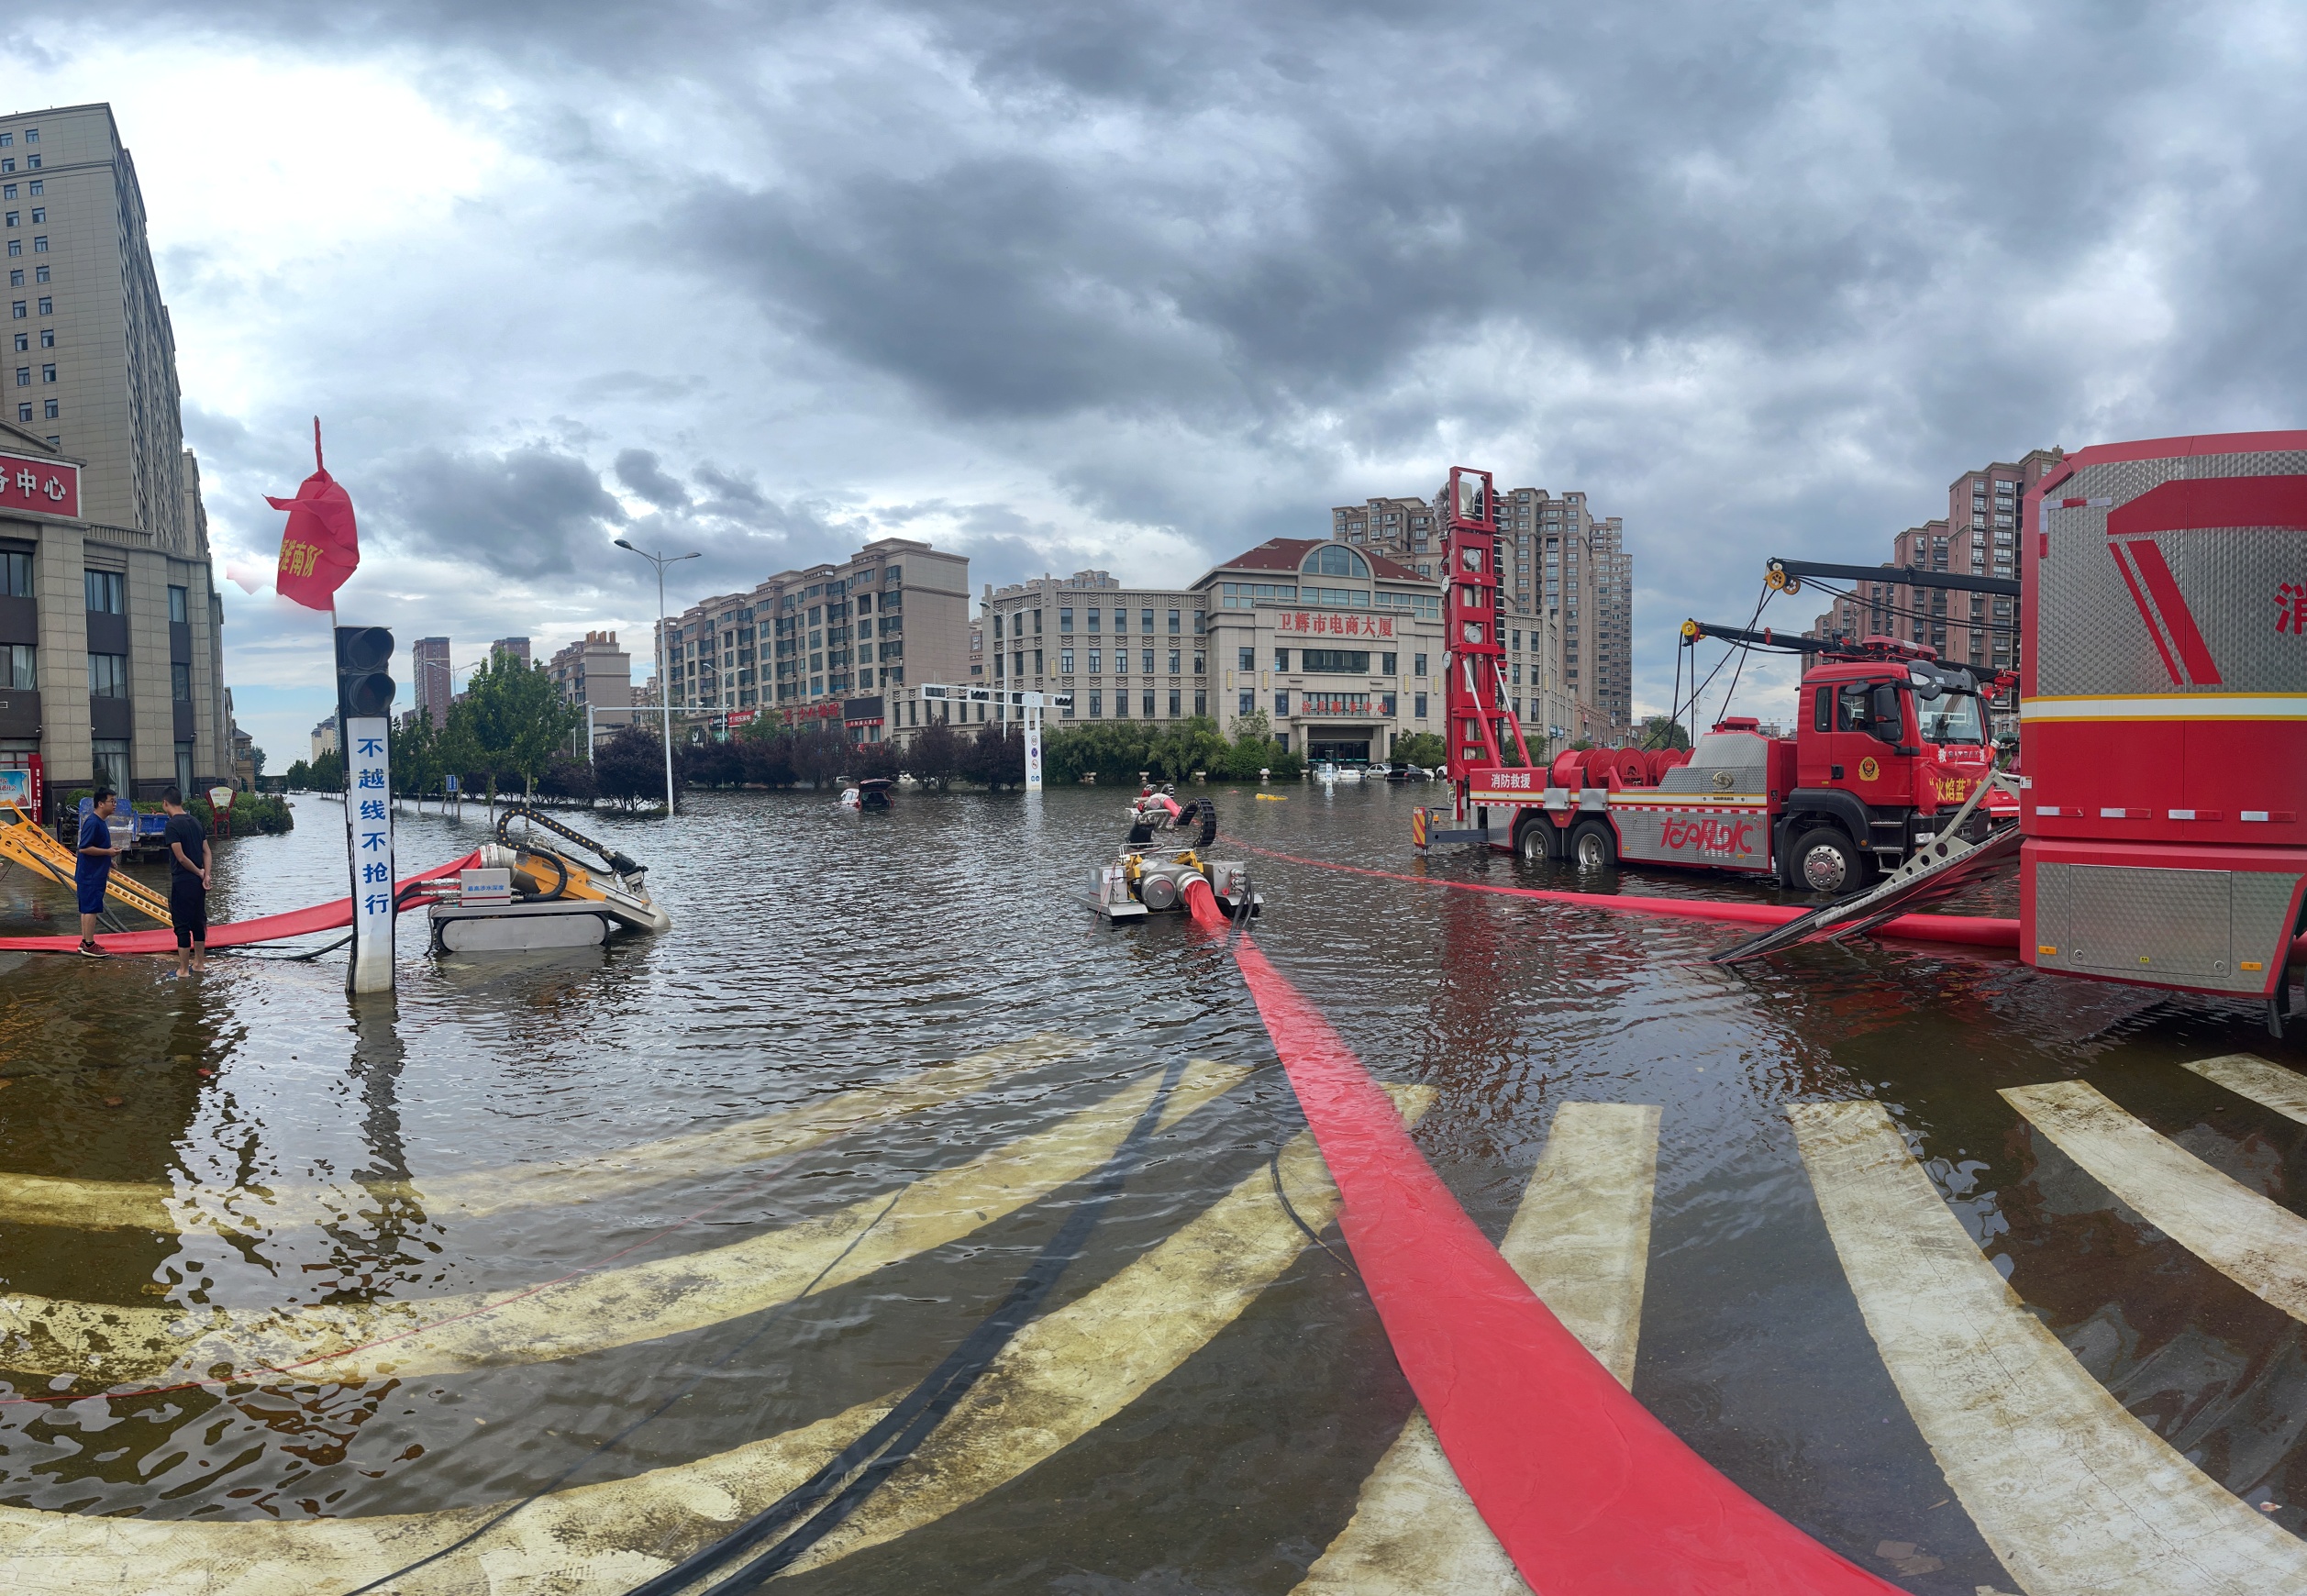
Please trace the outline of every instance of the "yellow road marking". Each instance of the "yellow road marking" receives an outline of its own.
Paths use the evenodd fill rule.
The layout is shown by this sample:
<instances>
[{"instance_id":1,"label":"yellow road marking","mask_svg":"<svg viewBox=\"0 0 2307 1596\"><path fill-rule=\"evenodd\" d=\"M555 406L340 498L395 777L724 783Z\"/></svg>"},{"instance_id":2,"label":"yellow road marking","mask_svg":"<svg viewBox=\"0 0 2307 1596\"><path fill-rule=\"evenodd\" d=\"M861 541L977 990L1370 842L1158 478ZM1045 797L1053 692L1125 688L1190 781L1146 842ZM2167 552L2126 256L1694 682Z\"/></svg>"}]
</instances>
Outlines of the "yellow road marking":
<instances>
[{"instance_id":1,"label":"yellow road marking","mask_svg":"<svg viewBox=\"0 0 2307 1596\"><path fill-rule=\"evenodd\" d=\"M2307 1125L2307 1077L2245 1053L2185 1063L2184 1068L2295 1121Z\"/></svg>"},{"instance_id":2,"label":"yellow road marking","mask_svg":"<svg viewBox=\"0 0 2307 1596\"><path fill-rule=\"evenodd\" d=\"M1021 1331L951 1416L815 1562L902 1534L1005 1483L1119 1410L1234 1319L1302 1251L1303 1241L1274 1199L1261 1165L1210 1209L1106 1282ZM546 1496L469 1547L385 1590L394 1596L468 1596L476 1591L563 1596L616 1596L774 1502L888 1412L894 1398L880 1398L810 1425L708 1458ZM0 1507L0 1557L11 1596L83 1596L91 1590L196 1596L299 1596L353 1588L448 1545L498 1510L485 1505L418 1514L294 1522L122 1519ZM1327 1222L1337 1198L1309 1135L1299 1135L1281 1155L1285 1183L1310 1225ZM1388 1089L1412 1120L1433 1100L1430 1087Z\"/></svg>"},{"instance_id":3,"label":"yellow road marking","mask_svg":"<svg viewBox=\"0 0 2307 1596\"><path fill-rule=\"evenodd\" d=\"M2250 1596L2307 1589L2307 1546L2201 1472L2116 1402L2023 1305L1949 1211L1880 1103L1857 1102L1790 1105L1788 1111L1831 1237L1884 1364L1949 1482L1991 1547L2030 1596Z\"/></svg>"},{"instance_id":4,"label":"yellow road marking","mask_svg":"<svg viewBox=\"0 0 2307 1596\"><path fill-rule=\"evenodd\" d=\"M717 1172L793 1152L976 1092L1009 1071L1079 1053L1086 1044L1046 1032L880 1084L862 1087L747 1121L582 1158L515 1166L438 1178L422 1183L382 1182L366 1186L330 1186L277 1193L246 1189L101 1181L0 1173L0 1218L12 1223L93 1228L244 1232L299 1224L340 1222L390 1197L408 1198L431 1215L481 1215L511 1209L598 1200L690 1175Z\"/></svg>"},{"instance_id":5,"label":"yellow road marking","mask_svg":"<svg viewBox=\"0 0 2307 1596\"><path fill-rule=\"evenodd\" d=\"M2143 1218L2245 1289L2297 1319L2307 1320L2307 1220L2238 1183L2141 1123L2089 1085L2069 1081L2004 1090L1999 1093L2073 1160Z\"/></svg>"},{"instance_id":6,"label":"yellow road marking","mask_svg":"<svg viewBox=\"0 0 2307 1596\"><path fill-rule=\"evenodd\" d=\"M708 1326L792 1300L831 1266L815 1290L825 1291L970 1233L1083 1176L1105 1161L1150 1100L1159 1078L1152 1075L1037 1134L914 1182L895 1201L884 1192L799 1225L703 1252L578 1275L523 1295L508 1291L265 1312L115 1306L15 1294L0 1295L0 1368L110 1382L191 1378L267 1378L265 1370L285 1370L297 1382L344 1382L563 1358ZM1197 1060L1186 1070L1164 1110L1164 1127L1244 1079L1246 1067Z\"/></svg>"},{"instance_id":7,"label":"yellow road marking","mask_svg":"<svg viewBox=\"0 0 2307 1596\"><path fill-rule=\"evenodd\" d=\"M1654 1106L1567 1103L1558 1111L1545 1149L1500 1249L1508 1262L1623 1385L1631 1386L1647 1265L1660 1110ZM1364 1482L1353 1516L1296 1588L1300 1596L1413 1596L1420 1591L1527 1596L1528 1588L1454 1474L1422 1411L1417 1411Z\"/></svg>"}]
</instances>

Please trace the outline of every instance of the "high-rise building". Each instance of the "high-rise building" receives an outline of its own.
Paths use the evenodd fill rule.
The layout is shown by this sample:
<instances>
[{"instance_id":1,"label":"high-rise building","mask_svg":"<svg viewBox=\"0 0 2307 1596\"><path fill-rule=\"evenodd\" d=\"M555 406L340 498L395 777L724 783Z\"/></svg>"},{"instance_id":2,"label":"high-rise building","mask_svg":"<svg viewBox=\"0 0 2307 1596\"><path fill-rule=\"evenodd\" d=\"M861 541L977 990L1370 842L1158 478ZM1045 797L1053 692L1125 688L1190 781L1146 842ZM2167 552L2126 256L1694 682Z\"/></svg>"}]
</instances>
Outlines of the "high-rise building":
<instances>
[{"instance_id":1,"label":"high-rise building","mask_svg":"<svg viewBox=\"0 0 2307 1596\"><path fill-rule=\"evenodd\" d=\"M444 637L416 638L412 648L412 671L416 711L427 715L436 729L444 728L454 689L449 639Z\"/></svg>"},{"instance_id":2,"label":"high-rise building","mask_svg":"<svg viewBox=\"0 0 2307 1596\"><path fill-rule=\"evenodd\" d=\"M505 654L515 658L525 670L532 666L530 639L525 637L515 637L496 639L490 646L491 655Z\"/></svg>"},{"instance_id":3,"label":"high-rise building","mask_svg":"<svg viewBox=\"0 0 2307 1596\"><path fill-rule=\"evenodd\" d=\"M1625 548L1622 520L1592 516L1585 493L1525 487L1497 489L1502 617L1511 699L1531 741L1547 737L1555 749L1573 740L1614 741L1631 729L1631 555ZM1447 514L1446 485L1430 499L1372 498L1361 505L1333 507L1332 539L1359 545L1439 581L1439 549Z\"/></svg>"},{"instance_id":4,"label":"high-rise building","mask_svg":"<svg viewBox=\"0 0 2307 1596\"><path fill-rule=\"evenodd\" d=\"M594 737L604 737L630 721L635 693L630 679L630 658L613 631L588 631L582 638L566 645L552 656L547 670L570 703L589 711Z\"/></svg>"},{"instance_id":5,"label":"high-rise building","mask_svg":"<svg viewBox=\"0 0 2307 1596\"><path fill-rule=\"evenodd\" d=\"M222 602L214 590L197 465L183 447L172 335L158 285L135 169L106 105L0 116L0 219L8 346L0 371L0 765L26 766L37 757L55 796L99 778L140 800L172 783L189 789L225 782L233 762L222 679Z\"/></svg>"},{"instance_id":6,"label":"high-rise building","mask_svg":"<svg viewBox=\"0 0 2307 1596\"><path fill-rule=\"evenodd\" d=\"M968 560L915 540L892 538L870 542L848 560L781 572L748 592L705 598L668 621L661 671L674 708L778 709L790 719L843 716L863 723L882 715L865 701L883 689L915 682L955 682L968 680Z\"/></svg>"},{"instance_id":7,"label":"high-rise building","mask_svg":"<svg viewBox=\"0 0 2307 1596\"><path fill-rule=\"evenodd\" d=\"M2033 449L2015 462L1991 462L1958 476L1949 487L1949 515L1896 533L1882 579L1858 582L1813 623L1810 635L1889 636L1928 646L1948 663L1972 665L1987 674L2016 664L2020 606L2017 598L1919 586L1895 580L1898 569L1967 574L2013 581L2022 580L2024 549L2019 521L2025 493L2063 460L2063 449Z\"/></svg>"}]
</instances>

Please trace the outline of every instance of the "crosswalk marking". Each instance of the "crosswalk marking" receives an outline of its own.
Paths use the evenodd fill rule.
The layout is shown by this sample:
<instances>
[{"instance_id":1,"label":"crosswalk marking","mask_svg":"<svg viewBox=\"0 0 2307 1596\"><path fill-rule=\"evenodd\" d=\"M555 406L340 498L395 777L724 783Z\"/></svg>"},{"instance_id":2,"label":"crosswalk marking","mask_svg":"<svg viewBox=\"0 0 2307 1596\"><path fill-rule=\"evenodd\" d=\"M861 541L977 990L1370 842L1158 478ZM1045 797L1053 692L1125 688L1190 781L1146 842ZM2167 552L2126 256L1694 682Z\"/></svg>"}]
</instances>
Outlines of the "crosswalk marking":
<instances>
[{"instance_id":1,"label":"crosswalk marking","mask_svg":"<svg viewBox=\"0 0 2307 1596\"><path fill-rule=\"evenodd\" d=\"M1303 1251L1303 1239L1274 1198L1262 1163L1208 1210L1103 1284L1020 1331L970 1396L865 1509L802 1566L815 1566L920 1526L1007 1482L1119 1412L1229 1324ZM547 1496L472 1546L385 1590L392 1596L445 1596L474 1590L616 1596L776 1500L887 1413L895 1398L884 1396L798 1429L708 1458ZM416 1514L287 1522L104 1518L0 1506L0 1558L10 1596L83 1596L91 1590L187 1592L187 1596L303 1596L360 1585L452 1542L496 1510L484 1506ZM1310 1135L1300 1134L1281 1155L1286 1190L1309 1225L1326 1224L1337 1200ZM1390 1088L1405 1118L1414 1120L1434 1100L1431 1087Z\"/></svg>"},{"instance_id":2,"label":"crosswalk marking","mask_svg":"<svg viewBox=\"0 0 2307 1596\"><path fill-rule=\"evenodd\" d=\"M1660 1112L1657 1106L1567 1103L1557 1113L1547 1145L1499 1251L1533 1290L1624 1386L1632 1384L1647 1257ZM1365 1481L1353 1516L1297 1587L1298 1596L1388 1596L1447 1591L1459 1596L1527 1596L1527 1586L1459 1483L1422 1412L1415 1412Z\"/></svg>"},{"instance_id":3,"label":"crosswalk marking","mask_svg":"<svg viewBox=\"0 0 2307 1596\"><path fill-rule=\"evenodd\" d=\"M2307 1220L2246 1188L2159 1135L2084 1082L2066 1081L2003 1090L2000 1094L2081 1168L2140 1216L2236 1283L2297 1319L2307 1320Z\"/></svg>"},{"instance_id":4,"label":"crosswalk marking","mask_svg":"<svg viewBox=\"0 0 2307 1596\"><path fill-rule=\"evenodd\" d=\"M243 1189L105 1181L0 1173L0 1221L70 1227L238 1233L307 1224L346 1223L383 1197L405 1197L431 1216L482 1215L512 1209L594 1201L693 1175L745 1167L973 1094L1015 1071L1079 1053L1087 1044L1057 1034L1040 1033L888 1081L849 1090L747 1121L578 1158L517 1165L412 1182L316 1186L274 1192Z\"/></svg>"},{"instance_id":5,"label":"crosswalk marking","mask_svg":"<svg viewBox=\"0 0 2307 1596\"><path fill-rule=\"evenodd\" d=\"M820 1292L970 1234L1097 1168L1148 1103L1159 1078L1150 1075L1054 1126L908 1185L891 1209L889 1193L866 1198L828 1214L720 1248L577 1275L527 1293L510 1291L265 1312L115 1306L12 1293L0 1297L0 1368L112 1382L287 1372L296 1382L343 1382L562 1358L697 1329L792 1300L827 1267ZM1248 1072L1240 1065L1197 1061L1186 1070L1164 1109L1164 1127L1238 1083Z\"/></svg>"},{"instance_id":6,"label":"crosswalk marking","mask_svg":"<svg viewBox=\"0 0 2307 1596\"><path fill-rule=\"evenodd\" d=\"M2307 1077L2245 1053L2184 1063L2185 1069L2295 1121L2307 1125Z\"/></svg>"},{"instance_id":7,"label":"crosswalk marking","mask_svg":"<svg viewBox=\"0 0 2307 1596\"><path fill-rule=\"evenodd\" d=\"M1880 1104L1860 1102L1793 1104L1787 1110L1831 1236L1871 1336L1899 1391L1958 1496L1990 1546L2030 1596L2257 1596L2307 1589L2307 1546L2208 1478L2120 1405L2018 1300L1943 1201Z\"/></svg>"}]
</instances>

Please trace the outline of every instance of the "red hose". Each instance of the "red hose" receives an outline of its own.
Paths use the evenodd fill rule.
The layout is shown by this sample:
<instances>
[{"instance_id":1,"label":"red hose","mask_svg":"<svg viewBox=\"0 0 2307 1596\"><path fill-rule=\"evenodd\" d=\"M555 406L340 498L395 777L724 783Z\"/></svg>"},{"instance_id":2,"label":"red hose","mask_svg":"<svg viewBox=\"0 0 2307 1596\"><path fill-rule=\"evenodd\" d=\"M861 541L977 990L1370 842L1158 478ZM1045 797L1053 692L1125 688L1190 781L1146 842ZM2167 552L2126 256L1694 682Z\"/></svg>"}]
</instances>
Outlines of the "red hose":
<instances>
[{"instance_id":1,"label":"red hose","mask_svg":"<svg viewBox=\"0 0 2307 1596\"><path fill-rule=\"evenodd\" d=\"M1769 926L1780 925L1811 912L1803 907L1616 894L1584 893L1467 882L1345 865L1302 857L1237 842L1243 850L1315 869L1467 891L1494 893L1604 911ZM2020 925L2015 918L1910 914L1897 917L1869 933L1873 936L2016 949Z\"/></svg>"},{"instance_id":2,"label":"red hose","mask_svg":"<svg viewBox=\"0 0 2307 1596\"><path fill-rule=\"evenodd\" d=\"M1506 1264L1416 1149L1390 1101L1324 1019L1267 960L1246 932L1235 940L1235 955L1341 1194L1340 1225L1400 1363L1461 1484L1535 1592L1582 1596L1883 1596L1897 1590L1803 1535L1717 1471L1631 1397ZM1225 920L1205 883L1188 882L1188 901L1198 923L1223 926Z\"/></svg>"}]
</instances>

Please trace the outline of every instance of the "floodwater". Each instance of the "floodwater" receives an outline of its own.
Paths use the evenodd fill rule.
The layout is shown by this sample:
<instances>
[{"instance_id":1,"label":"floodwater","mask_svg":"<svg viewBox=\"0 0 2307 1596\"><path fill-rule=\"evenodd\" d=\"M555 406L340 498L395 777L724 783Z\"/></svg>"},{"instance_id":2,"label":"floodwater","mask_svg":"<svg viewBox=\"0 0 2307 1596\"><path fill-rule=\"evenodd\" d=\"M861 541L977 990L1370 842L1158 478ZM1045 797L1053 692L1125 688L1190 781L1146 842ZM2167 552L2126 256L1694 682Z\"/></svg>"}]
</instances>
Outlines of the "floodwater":
<instances>
[{"instance_id":1,"label":"floodwater","mask_svg":"<svg viewBox=\"0 0 2307 1596\"><path fill-rule=\"evenodd\" d=\"M398 1515L408 1538L355 1546L278 1589L350 1591L480 1523L450 1512L580 1489L592 1562L555 1578L495 1585L552 1495L398 1590L627 1590L762 1507L933 1370L1037 1269L1032 1356L995 1369L782 1582L815 1591L1290 1592L1341 1531L1414 1403L1312 1183L1288 1176L1335 1254L1282 1230L1271 1195L1304 1122L1231 962L1180 917L1114 929L1083 906L1087 872L1120 838L1122 793L1069 789L1038 796L902 793L889 815L848 815L819 794L697 795L679 820L578 819L648 865L673 931L577 954L437 960L405 920L396 997L349 1000L341 958L217 957L203 981L167 980L161 960L0 957L0 1543L74 1551L66 1520L183 1521L184 1535L123 1553L124 1591L160 1585L166 1558L289 1557L300 1525ZM2203 1474L2287 1533L2307 1532L2307 1360L2298 1324L2116 1200L1997 1092L2079 1080L2249 1192L2299 1206L2305 1127L2179 1066L2237 1052L2307 1070L2245 1009L2037 977L2009 960L1908 946L1806 948L1731 971L1703 962L1734 928L1603 914L1258 858L1261 945L1383 1081L1428 1088L1414 1138L1480 1225L1503 1235L1565 1103L1650 1103L1662 1111L1634 1395L1743 1488L1849 1558L1913 1591L2016 1590L1887 1369L1791 1129L1790 1103L1877 1101L1983 1253L2091 1380ZM1288 853L1453 881L1767 896L1693 876L1603 876L1408 847L1409 811L1436 787L1289 787L1278 803L1214 786L1227 836ZM303 797L294 835L222 844L216 919L290 908L343 892L341 809ZM400 817L403 869L455 857L485 837L474 809ZM69 925L62 892L0 875L0 930ZM1110 1202L1097 1198L1099 1165L1151 1102L1167 1112ZM740 1486L726 1457L777 1438L790 1457ZM1078 1248L1048 1249L1082 1214Z\"/></svg>"}]
</instances>

